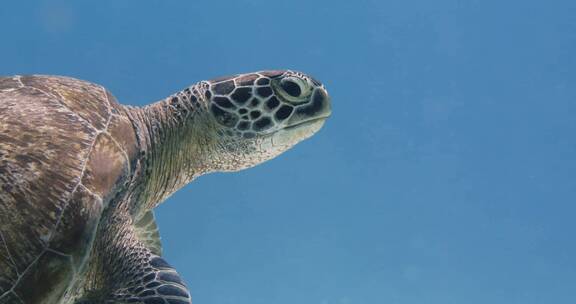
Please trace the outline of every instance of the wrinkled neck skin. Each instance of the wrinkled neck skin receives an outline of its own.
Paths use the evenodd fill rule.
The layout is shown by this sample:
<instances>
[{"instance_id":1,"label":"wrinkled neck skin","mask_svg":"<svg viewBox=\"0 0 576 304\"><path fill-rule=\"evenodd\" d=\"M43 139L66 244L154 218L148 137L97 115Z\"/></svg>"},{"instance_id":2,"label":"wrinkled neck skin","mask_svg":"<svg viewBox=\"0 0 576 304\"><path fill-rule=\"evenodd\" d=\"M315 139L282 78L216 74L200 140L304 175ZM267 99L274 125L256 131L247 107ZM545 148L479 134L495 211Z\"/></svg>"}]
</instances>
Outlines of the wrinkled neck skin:
<instances>
[{"instance_id":1,"label":"wrinkled neck skin","mask_svg":"<svg viewBox=\"0 0 576 304\"><path fill-rule=\"evenodd\" d=\"M215 122L207 114L207 102L204 96L204 84L200 82L159 102L140 108L129 108L129 114L135 127L140 147L139 164L140 169L134 178L134 187L131 192L131 212L135 217L147 210L155 207L176 191L200 175L217 170L213 160L213 155L216 151L218 146Z\"/></svg>"}]
</instances>

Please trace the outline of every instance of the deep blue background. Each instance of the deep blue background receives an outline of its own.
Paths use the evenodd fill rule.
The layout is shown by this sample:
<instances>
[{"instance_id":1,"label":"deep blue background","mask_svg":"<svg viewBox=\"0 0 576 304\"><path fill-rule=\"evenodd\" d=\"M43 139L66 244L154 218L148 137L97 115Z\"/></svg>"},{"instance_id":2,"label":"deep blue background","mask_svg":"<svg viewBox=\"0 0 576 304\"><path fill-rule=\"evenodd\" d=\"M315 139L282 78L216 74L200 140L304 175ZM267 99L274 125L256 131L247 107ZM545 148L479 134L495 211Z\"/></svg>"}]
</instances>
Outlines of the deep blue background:
<instances>
[{"instance_id":1,"label":"deep blue background","mask_svg":"<svg viewBox=\"0 0 576 304\"><path fill-rule=\"evenodd\" d=\"M175 195L157 211L167 259L178 268L192 290L195 304L306 304L395 304L576 303L576 219L576 1L451 1L447 0L337 1L167 1L103 0L99 1L9 1L0 6L0 74L36 73L69 75L106 85L122 103L140 105L158 100L196 81L233 73L274 68L289 68L307 72L324 82L333 98L334 115L317 136L274 160L244 172L204 176Z\"/></svg>"}]
</instances>

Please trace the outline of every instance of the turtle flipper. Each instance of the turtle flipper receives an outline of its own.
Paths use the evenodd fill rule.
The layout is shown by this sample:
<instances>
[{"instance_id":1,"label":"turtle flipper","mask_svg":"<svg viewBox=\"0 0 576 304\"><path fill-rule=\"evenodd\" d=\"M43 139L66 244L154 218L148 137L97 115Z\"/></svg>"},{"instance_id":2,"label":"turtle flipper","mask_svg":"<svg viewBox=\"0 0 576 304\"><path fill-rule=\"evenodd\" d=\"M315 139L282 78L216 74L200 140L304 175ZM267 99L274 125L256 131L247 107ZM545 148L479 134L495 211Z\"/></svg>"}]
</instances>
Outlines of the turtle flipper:
<instances>
[{"instance_id":1,"label":"turtle flipper","mask_svg":"<svg viewBox=\"0 0 576 304\"><path fill-rule=\"evenodd\" d=\"M174 304L187 304L191 303L190 295L186 286L176 271L162 257L151 255L148 261L147 271L141 274L141 276L130 283L128 287L121 288L115 291L105 299L105 303L128 303L163 304L167 303Z\"/></svg>"},{"instance_id":2,"label":"turtle flipper","mask_svg":"<svg viewBox=\"0 0 576 304\"><path fill-rule=\"evenodd\" d=\"M102 226L106 227L103 238L99 240L99 248L101 255L98 262L105 284L97 289L95 293L88 292L84 297L76 301L76 304L107 303L105 304L118 303L165 304L191 304L191 298L188 289L176 270L165 261L162 257L155 253L159 248L155 246L150 246L150 242L141 239L142 232L137 225L115 225L114 223L133 222L130 218L121 214L115 214Z\"/></svg>"},{"instance_id":3,"label":"turtle flipper","mask_svg":"<svg viewBox=\"0 0 576 304\"><path fill-rule=\"evenodd\" d=\"M126 287L120 288L106 295L88 295L81 299L76 301L75 304L89 304L104 303L108 304L125 303L156 304L191 304L191 298L188 289L174 268L169 265L163 258L155 255L150 255L147 261L144 271L137 276L132 278L126 283Z\"/></svg>"}]
</instances>

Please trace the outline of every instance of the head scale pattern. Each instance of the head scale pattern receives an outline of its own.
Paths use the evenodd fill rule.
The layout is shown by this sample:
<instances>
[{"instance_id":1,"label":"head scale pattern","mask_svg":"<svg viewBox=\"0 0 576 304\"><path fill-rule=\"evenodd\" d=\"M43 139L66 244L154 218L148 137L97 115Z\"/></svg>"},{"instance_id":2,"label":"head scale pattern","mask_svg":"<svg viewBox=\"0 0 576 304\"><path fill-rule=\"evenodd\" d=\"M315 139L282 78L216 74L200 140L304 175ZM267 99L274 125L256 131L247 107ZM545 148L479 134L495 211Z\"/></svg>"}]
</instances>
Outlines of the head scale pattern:
<instances>
[{"instance_id":1,"label":"head scale pattern","mask_svg":"<svg viewBox=\"0 0 576 304\"><path fill-rule=\"evenodd\" d=\"M308 117L313 117L329 106L327 93L321 83L302 73L288 70L284 71L265 71L238 75L211 80L207 82L206 98L210 101L209 109L217 120L225 129L225 133L229 136L252 138L260 134L267 134L290 125L291 118L295 116Z\"/></svg>"},{"instance_id":2,"label":"head scale pattern","mask_svg":"<svg viewBox=\"0 0 576 304\"><path fill-rule=\"evenodd\" d=\"M253 166L276 156L303 140L310 137L321 128L325 120L331 113L330 99L323 85L308 75L290 70L270 70L230 76L199 82L168 98L166 111L172 113L170 121L179 122L193 127L179 128L192 137L182 142L191 144L190 148L200 148L211 152L201 154L207 156L205 168L209 171L235 171Z\"/></svg>"}]
</instances>

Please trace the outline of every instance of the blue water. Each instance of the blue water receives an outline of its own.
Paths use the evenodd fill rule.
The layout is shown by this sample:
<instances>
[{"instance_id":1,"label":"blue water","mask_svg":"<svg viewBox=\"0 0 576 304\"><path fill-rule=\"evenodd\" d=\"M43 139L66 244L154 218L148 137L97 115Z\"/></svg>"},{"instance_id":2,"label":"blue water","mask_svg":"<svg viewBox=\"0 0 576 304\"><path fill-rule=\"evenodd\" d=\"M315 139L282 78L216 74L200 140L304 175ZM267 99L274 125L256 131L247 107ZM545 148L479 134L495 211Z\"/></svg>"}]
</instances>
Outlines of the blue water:
<instances>
[{"instance_id":1,"label":"blue water","mask_svg":"<svg viewBox=\"0 0 576 304\"><path fill-rule=\"evenodd\" d=\"M106 85L124 104L141 105L158 100L197 81L223 75L272 68L289 68L304 71L323 81L332 96L334 115L319 134L274 160L244 172L203 176L176 194L157 211L167 260L179 270L192 290L194 304L448 304L576 303L576 239L576 2L572 1L377 0L367 1L167 1L104 0L98 1L9 1L0 6L0 74L38 73L68 75Z\"/></svg>"}]
</instances>

